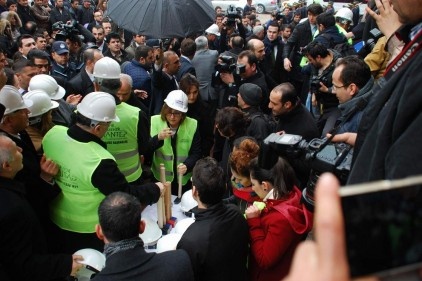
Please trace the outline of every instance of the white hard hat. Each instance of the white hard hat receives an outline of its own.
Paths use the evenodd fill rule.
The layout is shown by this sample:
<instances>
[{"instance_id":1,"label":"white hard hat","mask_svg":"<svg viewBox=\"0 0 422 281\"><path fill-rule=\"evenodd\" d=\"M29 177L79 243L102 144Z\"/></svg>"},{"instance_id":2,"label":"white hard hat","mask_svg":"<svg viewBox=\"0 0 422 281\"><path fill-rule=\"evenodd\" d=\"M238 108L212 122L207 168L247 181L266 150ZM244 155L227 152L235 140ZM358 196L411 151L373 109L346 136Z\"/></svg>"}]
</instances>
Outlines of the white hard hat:
<instances>
[{"instance_id":1,"label":"white hard hat","mask_svg":"<svg viewBox=\"0 0 422 281\"><path fill-rule=\"evenodd\" d=\"M213 24L204 31L209 34L213 34L217 36L220 36L219 28L217 24Z\"/></svg>"},{"instance_id":2,"label":"white hard hat","mask_svg":"<svg viewBox=\"0 0 422 281\"><path fill-rule=\"evenodd\" d=\"M32 90L23 95L23 99L25 100L29 100L33 102L32 106L29 107L30 112L29 117L34 117L39 116L47 112L52 109L56 108L60 105L56 102L51 100L47 93L45 91L41 90Z\"/></svg>"},{"instance_id":3,"label":"white hard hat","mask_svg":"<svg viewBox=\"0 0 422 281\"><path fill-rule=\"evenodd\" d=\"M46 92L52 100L58 100L64 97L65 93L65 89L59 85L58 84L56 80L52 77L48 75L44 74L38 74L31 78L30 82L29 83L29 91L36 90L42 90Z\"/></svg>"},{"instance_id":4,"label":"white hard hat","mask_svg":"<svg viewBox=\"0 0 422 281\"><path fill-rule=\"evenodd\" d=\"M191 224L195 222L195 219L191 218L186 218L177 222L177 223L174 230L175 230L175 234L176 233L183 235L186 230L188 229Z\"/></svg>"},{"instance_id":5,"label":"white hard hat","mask_svg":"<svg viewBox=\"0 0 422 281\"><path fill-rule=\"evenodd\" d=\"M142 219L145 223L145 229L143 233L140 236L144 243L144 245L155 245L162 235L162 232L157 223L148 218L142 218Z\"/></svg>"},{"instance_id":6,"label":"white hard hat","mask_svg":"<svg viewBox=\"0 0 422 281\"><path fill-rule=\"evenodd\" d=\"M92 275L99 273L105 266L106 257L100 252L94 249L87 248L85 249L81 249L74 253L74 255L80 255L83 257L83 261L77 261L80 263L86 265L78 271L75 276L78 281L87 281L91 279Z\"/></svg>"},{"instance_id":7,"label":"white hard hat","mask_svg":"<svg viewBox=\"0 0 422 281\"><path fill-rule=\"evenodd\" d=\"M94 66L93 75L95 78L104 79L120 79L121 70L120 66L117 61L109 57L103 57L96 62Z\"/></svg>"},{"instance_id":8,"label":"white hard hat","mask_svg":"<svg viewBox=\"0 0 422 281\"><path fill-rule=\"evenodd\" d=\"M346 20L350 22L353 22L353 12L348 8L342 8L338 10L335 15L336 18L341 18Z\"/></svg>"},{"instance_id":9,"label":"white hard hat","mask_svg":"<svg viewBox=\"0 0 422 281\"><path fill-rule=\"evenodd\" d=\"M161 253L167 251L176 250L177 245L180 240L182 236L182 234L175 233L171 233L164 236L158 240L157 245L156 251L157 253Z\"/></svg>"},{"instance_id":10,"label":"white hard hat","mask_svg":"<svg viewBox=\"0 0 422 281\"><path fill-rule=\"evenodd\" d=\"M0 103L4 105L6 109L4 113L5 115L16 111L22 109L29 108L34 103L30 100L24 100L16 87L8 85L6 85L1 89L0 94Z\"/></svg>"},{"instance_id":11,"label":"white hard hat","mask_svg":"<svg viewBox=\"0 0 422 281\"><path fill-rule=\"evenodd\" d=\"M77 105L77 111L84 116L92 120L103 122L109 122L114 121L119 122L119 118L116 114L116 107L115 98L109 94L104 92L93 92L88 94L83 98L82 102Z\"/></svg>"},{"instance_id":12,"label":"white hard hat","mask_svg":"<svg viewBox=\"0 0 422 281\"><path fill-rule=\"evenodd\" d=\"M164 101L169 107L175 110L177 110L181 112L186 113L188 109L188 98L186 94L181 90L174 90L169 93Z\"/></svg>"},{"instance_id":13,"label":"white hard hat","mask_svg":"<svg viewBox=\"0 0 422 281\"><path fill-rule=\"evenodd\" d=\"M191 209L195 208L198 204L194 199L192 195L192 190L188 190L183 194L180 205L182 212L187 213L191 211Z\"/></svg>"}]
</instances>

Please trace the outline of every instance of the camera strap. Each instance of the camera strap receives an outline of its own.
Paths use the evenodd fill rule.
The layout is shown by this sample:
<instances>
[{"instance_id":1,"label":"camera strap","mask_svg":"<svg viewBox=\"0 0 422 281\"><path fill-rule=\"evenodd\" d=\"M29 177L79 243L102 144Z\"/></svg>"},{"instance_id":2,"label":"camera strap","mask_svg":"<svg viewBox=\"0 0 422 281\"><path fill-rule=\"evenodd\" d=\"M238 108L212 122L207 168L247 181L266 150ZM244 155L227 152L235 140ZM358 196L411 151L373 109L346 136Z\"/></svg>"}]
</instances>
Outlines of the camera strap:
<instances>
[{"instance_id":1,"label":"camera strap","mask_svg":"<svg viewBox=\"0 0 422 281\"><path fill-rule=\"evenodd\" d=\"M392 61L386 70L384 76L386 80L388 80L399 70L403 68L410 60L422 47L422 29L417 32L417 33L413 40L408 43L403 49L399 55Z\"/></svg>"}]
</instances>

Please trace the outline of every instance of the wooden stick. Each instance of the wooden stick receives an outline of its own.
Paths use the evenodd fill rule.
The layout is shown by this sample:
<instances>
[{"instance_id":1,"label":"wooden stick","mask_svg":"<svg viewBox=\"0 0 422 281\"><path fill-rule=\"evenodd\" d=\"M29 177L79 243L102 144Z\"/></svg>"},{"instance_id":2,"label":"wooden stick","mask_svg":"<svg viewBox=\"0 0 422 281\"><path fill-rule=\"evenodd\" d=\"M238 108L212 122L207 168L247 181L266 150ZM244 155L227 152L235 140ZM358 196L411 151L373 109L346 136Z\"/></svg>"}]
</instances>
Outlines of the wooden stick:
<instances>
[{"instance_id":1,"label":"wooden stick","mask_svg":"<svg viewBox=\"0 0 422 281\"><path fill-rule=\"evenodd\" d=\"M182 195L182 185L183 175L182 173L178 173L178 198L181 199Z\"/></svg>"},{"instance_id":2,"label":"wooden stick","mask_svg":"<svg viewBox=\"0 0 422 281\"><path fill-rule=\"evenodd\" d=\"M170 220L172 216L172 211L171 206L172 208L171 195L171 182L167 181L165 185L165 194L164 198L165 208L165 218L166 222Z\"/></svg>"},{"instance_id":3,"label":"wooden stick","mask_svg":"<svg viewBox=\"0 0 422 281\"><path fill-rule=\"evenodd\" d=\"M160 195L160 197L157 203L157 212L158 226L159 226L161 230L165 224L166 220L165 207L165 199L163 195ZM163 163L161 163L160 166L160 180L162 184L166 187L165 172L165 167ZM166 192L166 188L163 193L164 195Z\"/></svg>"},{"instance_id":4,"label":"wooden stick","mask_svg":"<svg viewBox=\"0 0 422 281\"><path fill-rule=\"evenodd\" d=\"M164 225L163 218L163 197L160 196L158 201L157 204L157 215L158 225L160 229L162 229Z\"/></svg>"}]
</instances>

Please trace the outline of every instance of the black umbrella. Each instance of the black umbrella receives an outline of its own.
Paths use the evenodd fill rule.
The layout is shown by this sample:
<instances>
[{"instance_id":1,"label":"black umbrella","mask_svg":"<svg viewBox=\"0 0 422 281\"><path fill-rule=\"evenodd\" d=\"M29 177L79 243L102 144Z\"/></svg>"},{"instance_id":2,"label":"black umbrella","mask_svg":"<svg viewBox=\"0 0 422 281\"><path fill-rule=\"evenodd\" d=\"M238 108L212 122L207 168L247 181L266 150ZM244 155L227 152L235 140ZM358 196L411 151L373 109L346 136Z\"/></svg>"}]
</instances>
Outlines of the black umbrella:
<instances>
[{"instance_id":1,"label":"black umbrella","mask_svg":"<svg viewBox=\"0 0 422 281\"><path fill-rule=\"evenodd\" d=\"M120 27L135 33L141 34L155 38L162 38L185 37L203 31L213 23L215 12L210 0L109 0L107 7L107 15Z\"/></svg>"}]
</instances>

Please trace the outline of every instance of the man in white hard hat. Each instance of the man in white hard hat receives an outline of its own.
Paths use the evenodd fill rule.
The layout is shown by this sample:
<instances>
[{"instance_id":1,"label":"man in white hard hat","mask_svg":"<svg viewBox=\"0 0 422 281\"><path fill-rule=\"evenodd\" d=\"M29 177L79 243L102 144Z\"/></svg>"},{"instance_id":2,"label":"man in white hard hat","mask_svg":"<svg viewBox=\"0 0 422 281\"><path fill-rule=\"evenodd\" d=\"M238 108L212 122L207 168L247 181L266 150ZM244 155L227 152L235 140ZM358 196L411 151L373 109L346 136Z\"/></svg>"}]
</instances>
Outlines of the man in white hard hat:
<instances>
[{"instance_id":1,"label":"man in white hard hat","mask_svg":"<svg viewBox=\"0 0 422 281\"><path fill-rule=\"evenodd\" d=\"M103 91L109 93L114 97L116 104L116 113L120 119L120 123L114 123L110 125L110 130L106 133L102 139L107 145L107 149L116 159L117 164L120 170L125 176L128 182L138 184L142 182L142 169L140 161L140 156L145 154L148 150L148 146L150 135L149 121L145 112L120 100L117 95L121 86L120 77L121 72L119 64L114 60L108 57L104 57L96 62L93 73L94 79L94 86L97 91Z\"/></svg>"},{"instance_id":2,"label":"man in white hard hat","mask_svg":"<svg viewBox=\"0 0 422 281\"><path fill-rule=\"evenodd\" d=\"M178 281L189 281L194 280L189 257L184 250L169 251L158 254L146 252L143 246L143 242L139 235L143 233L145 229L145 223L141 218L142 207L136 198L128 194L120 192L116 192L107 196L101 203L98 209L99 223L96 227L97 237L105 242L104 254L106 255L106 266L101 272L97 274L93 280L130 280L163 281L171 280Z\"/></svg>"},{"instance_id":3,"label":"man in white hard hat","mask_svg":"<svg viewBox=\"0 0 422 281\"><path fill-rule=\"evenodd\" d=\"M22 151L24 168L17 173L15 178L25 184L27 196L29 202L33 208L44 229L47 229L49 225L48 212L48 201L56 194L56 190L54 189L52 180L54 175L58 173L58 166L44 155L40 160L37 154L33 144L28 134L25 130L29 124L29 112L28 108L34 103L32 101L23 99L17 88L6 85L0 90L0 103L6 107L5 112L0 124L0 134L5 135L12 139Z\"/></svg>"},{"instance_id":4,"label":"man in white hard hat","mask_svg":"<svg viewBox=\"0 0 422 281\"><path fill-rule=\"evenodd\" d=\"M2 233L0 237L0 250L3 254L0 258L0 263L2 266L2 280L38 280L43 280L59 278L64 278L70 275L74 276L77 270L83 266L76 261L81 259L81 256L61 255L63 254L52 255L47 252L48 246L40 224L33 209L24 195L26 193L24 184L16 179L16 175L24 168L22 149L12 140L8 136L1 135L0 138L0 212L0 220L2 223L0 229Z\"/></svg>"},{"instance_id":5,"label":"man in white hard hat","mask_svg":"<svg viewBox=\"0 0 422 281\"><path fill-rule=\"evenodd\" d=\"M106 195L116 191L128 192L138 198L143 205L151 204L157 201L160 195L160 191L163 187L161 183L152 183L142 186L129 184L119 169L114 157L106 150L107 146L101 139L106 133L112 122L120 121L116 114L116 107L115 98L106 92L94 92L87 95L77 107L76 124L68 128L61 126L55 126L44 136L43 147L47 156L60 165L60 173L54 178L61 189L61 193L50 203L50 218L59 227L59 231L63 238L62 251L66 253L72 253L83 248L91 248L102 251L103 243L96 238L95 231L95 226L98 222L97 208Z\"/></svg>"}]
</instances>

